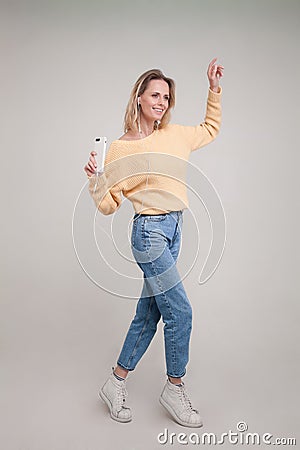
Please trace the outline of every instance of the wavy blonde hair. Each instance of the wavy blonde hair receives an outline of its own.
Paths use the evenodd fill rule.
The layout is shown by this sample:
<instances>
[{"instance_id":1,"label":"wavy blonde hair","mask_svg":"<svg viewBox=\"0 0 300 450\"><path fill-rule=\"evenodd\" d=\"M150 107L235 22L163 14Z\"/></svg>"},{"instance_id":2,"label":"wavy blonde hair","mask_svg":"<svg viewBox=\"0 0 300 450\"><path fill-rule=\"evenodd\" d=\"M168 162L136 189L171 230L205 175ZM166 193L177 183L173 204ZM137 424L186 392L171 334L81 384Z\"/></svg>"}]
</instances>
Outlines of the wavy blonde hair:
<instances>
[{"instance_id":1,"label":"wavy blonde hair","mask_svg":"<svg viewBox=\"0 0 300 450\"><path fill-rule=\"evenodd\" d=\"M131 92L129 100L127 105L125 114L124 119L124 131L125 133L130 130L138 130L138 117L139 113L138 104L138 97L144 93L147 88L150 81L153 80L163 80L168 84L169 88L169 105L160 123L159 124L155 121L156 128L163 128L169 123L171 114L171 110L175 105L175 84L174 80L165 76L161 70L157 69L152 69L143 73L137 80Z\"/></svg>"}]
</instances>

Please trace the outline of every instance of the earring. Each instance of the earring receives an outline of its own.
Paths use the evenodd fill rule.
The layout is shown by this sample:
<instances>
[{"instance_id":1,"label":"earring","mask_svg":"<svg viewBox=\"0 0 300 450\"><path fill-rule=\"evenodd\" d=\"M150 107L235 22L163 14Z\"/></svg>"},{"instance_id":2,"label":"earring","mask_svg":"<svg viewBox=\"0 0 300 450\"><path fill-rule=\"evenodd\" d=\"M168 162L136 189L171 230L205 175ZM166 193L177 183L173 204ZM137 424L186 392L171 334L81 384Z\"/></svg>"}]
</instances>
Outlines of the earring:
<instances>
[{"instance_id":1,"label":"earring","mask_svg":"<svg viewBox=\"0 0 300 450\"><path fill-rule=\"evenodd\" d=\"M138 115L137 119L138 123L138 131L140 135L142 133L141 129L140 118L140 111L138 111Z\"/></svg>"}]
</instances>

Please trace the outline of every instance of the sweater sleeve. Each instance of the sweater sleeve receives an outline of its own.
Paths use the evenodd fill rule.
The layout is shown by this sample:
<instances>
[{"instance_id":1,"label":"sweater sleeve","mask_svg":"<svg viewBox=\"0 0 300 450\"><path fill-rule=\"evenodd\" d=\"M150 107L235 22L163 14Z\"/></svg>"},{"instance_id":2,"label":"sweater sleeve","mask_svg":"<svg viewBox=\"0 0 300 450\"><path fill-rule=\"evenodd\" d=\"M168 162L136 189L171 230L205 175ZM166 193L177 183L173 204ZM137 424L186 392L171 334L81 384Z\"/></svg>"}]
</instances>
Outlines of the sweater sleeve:
<instances>
[{"instance_id":1,"label":"sweater sleeve","mask_svg":"<svg viewBox=\"0 0 300 450\"><path fill-rule=\"evenodd\" d=\"M104 169L104 173L100 175L94 175L89 178L89 192L93 199L97 208L102 214L107 215L114 213L120 206L122 202L122 192L120 187L118 183L113 184L113 174L111 168L114 165L110 164L117 159L117 157L113 143L112 143L109 149L105 160Z\"/></svg>"},{"instance_id":2,"label":"sweater sleeve","mask_svg":"<svg viewBox=\"0 0 300 450\"><path fill-rule=\"evenodd\" d=\"M218 94L210 89L209 89L207 101L206 114L204 122L196 126L185 126L184 129L191 151L198 149L208 144L215 139L219 131L221 123L221 99L222 89L220 86Z\"/></svg>"}]
</instances>

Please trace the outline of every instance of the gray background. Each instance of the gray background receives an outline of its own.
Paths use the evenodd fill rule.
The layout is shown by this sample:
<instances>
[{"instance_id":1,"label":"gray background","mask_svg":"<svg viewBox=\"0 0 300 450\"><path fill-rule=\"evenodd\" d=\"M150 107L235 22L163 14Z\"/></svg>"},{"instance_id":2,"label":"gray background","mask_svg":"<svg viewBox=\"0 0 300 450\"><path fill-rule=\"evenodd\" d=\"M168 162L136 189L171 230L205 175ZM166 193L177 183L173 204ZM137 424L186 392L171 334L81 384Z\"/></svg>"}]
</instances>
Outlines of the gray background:
<instances>
[{"instance_id":1,"label":"gray background","mask_svg":"<svg viewBox=\"0 0 300 450\"><path fill-rule=\"evenodd\" d=\"M0 37L1 59L1 162L2 171L1 296L1 448L8 450L88 450L121 448L131 450L162 448L155 438L166 426L170 432L191 431L175 425L157 402L165 379L162 326L139 366L128 380L129 401L134 413L134 422L120 425L109 418L106 407L97 397L97 390L109 375L134 312L135 301L106 293L90 280L79 265L73 247L71 222L76 199L86 180L83 170L94 135L105 134L112 140L122 135L122 119L131 87L139 74L152 67L159 67L176 80L178 101L171 121L191 125L203 120L208 86L206 71L208 63L215 55L225 67L223 86L223 123L220 135L210 146L193 154L191 160L210 178L220 195L226 212L228 229L226 249L220 267L206 284L199 286L195 269L184 281L194 311L191 357L186 382L195 404L201 410L205 424L201 431L219 433L235 430L237 421L246 420L250 432L271 433L276 437L297 437L299 373L298 355L299 239L299 189L297 175L299 168L299 1L110 1L11 1L1 1ZM187 212L183 238L184 258L194 247ZM85 190L80 213L89 215L95 211ZM125 228L131 205L125 202L121 209Z\"/></svg>"}]
</instances>

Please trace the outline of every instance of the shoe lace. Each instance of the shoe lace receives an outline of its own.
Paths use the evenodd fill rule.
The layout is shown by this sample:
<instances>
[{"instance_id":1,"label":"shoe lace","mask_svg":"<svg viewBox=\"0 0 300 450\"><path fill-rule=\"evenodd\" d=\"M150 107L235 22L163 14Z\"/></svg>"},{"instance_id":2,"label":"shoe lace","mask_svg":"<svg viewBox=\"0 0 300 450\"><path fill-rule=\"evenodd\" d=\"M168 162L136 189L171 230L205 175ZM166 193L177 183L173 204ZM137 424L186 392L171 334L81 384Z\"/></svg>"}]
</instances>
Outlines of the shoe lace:
<instances>
[{"instance_id":1,"label":"shoe lace","mask_svg":"<svg viewBox=\"0 0 300 450\"><path fill-rule=\"evenodd\" d=\"M128 394L126 389L124 385L118 385L117 388L117 395L116 402L117 410L125 409L129 409L129 408L125 406L126 398Z\"/></svg>"},{"instance_id":2,"label":"shoe lace","mask_svg":"<svg viewBox=\"0 0 300 450\"><path fill-rule=\"evenodd\" d=\"M197 414L198 412L198 411L192 407L191 401L185 387L184 386L180 387L181 399L182 402L186 411L190 413L196 412Z\"/></svg>"}]
</instances>

